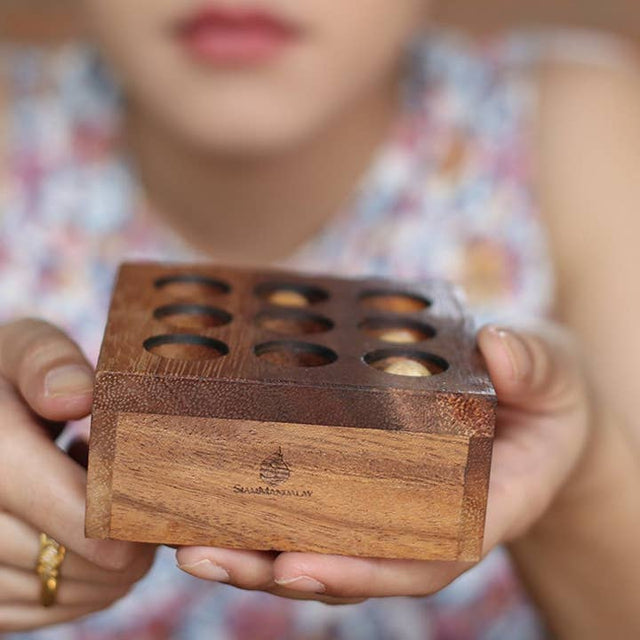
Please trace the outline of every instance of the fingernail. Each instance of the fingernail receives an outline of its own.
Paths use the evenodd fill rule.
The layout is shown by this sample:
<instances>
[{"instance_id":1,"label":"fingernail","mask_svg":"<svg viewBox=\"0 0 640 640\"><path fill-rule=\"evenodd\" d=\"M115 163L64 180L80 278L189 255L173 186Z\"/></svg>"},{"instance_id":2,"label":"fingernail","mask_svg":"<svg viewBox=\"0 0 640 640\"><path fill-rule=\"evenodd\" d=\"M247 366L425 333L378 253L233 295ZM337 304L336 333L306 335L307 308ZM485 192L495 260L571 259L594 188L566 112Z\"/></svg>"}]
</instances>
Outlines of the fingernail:
<instances>
[{"instance_id":1,"label":"fingernail","mask_svg":"<svg viewBox=\"0 0 640 640\"><path fill-rule=\"evenodd\" d=\"M222 567L206 559L194 563L186 564L178 564L178 568L198 578L219 582L227 582L231 579L229 573Z\"/></svg>"},{"instance_id":2,"label":"fingernail","mask_svg":"<svg viewBox=\"0 0 640 640\"><path fill-rule=\"evenodd\" d=\"M276 584L297 591L309 593L324 593L326 590L326 586L320 582L308 576L299 576L294 578L283 578L275 580Z\"/></svg>"},{"instance_id":3,"label":"fingernail","mask_svg":"<svg viewBox=\"0 0 640 640\"><path fill-rule=\"evenodd\" d=\"M88 367L81 365L66 365L52 370L47 373L44 380L45 394L48 397L58 397L62 396L86 394L91 392L93 387L93 373Z\"/></svg>"},{"instance_id":4,"label":"fingernail","mask_svg":"<svg viewBox=\"0 0 640 640\"><path fill-rule=\"evenodd\" d=\"M500 340L508 356L511 367L511 375L514 380L519 381L524 379L529 373L531 366L531 357L528 349L521 337L511 329L502 327L495 327L491 330Z\"/></svg>"}]
</instances>

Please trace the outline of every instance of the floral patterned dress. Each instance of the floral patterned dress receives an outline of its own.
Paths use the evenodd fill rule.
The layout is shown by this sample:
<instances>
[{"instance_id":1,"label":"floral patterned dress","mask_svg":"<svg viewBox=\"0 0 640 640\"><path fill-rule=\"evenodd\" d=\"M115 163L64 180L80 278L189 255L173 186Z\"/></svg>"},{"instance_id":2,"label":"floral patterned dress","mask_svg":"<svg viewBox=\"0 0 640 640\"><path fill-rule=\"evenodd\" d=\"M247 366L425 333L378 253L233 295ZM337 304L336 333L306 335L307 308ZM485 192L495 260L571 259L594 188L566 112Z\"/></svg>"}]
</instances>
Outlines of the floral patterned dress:
<instances>
[{"instance_id":1,"label":"floral patterned dress","mask_svg":"<svg viewBox=\"0 0 640 640\"><path fill-rule=\"evenodd\" d=\"M392 134L344 209L314 238L283 262L284 266L325 273L418 279L432 276L448 278L463 286L479 321L548 314L553 295L553 277L546 238L530 188L528 137L535 95L527 67L528 49L516 37L477 43L455 34L429 34L411 49L405 86L405 106ZM202 258L147 210L129 166L118 147L119 97L90 46L69 45L50 51L4 46L0 51L0 263L0 321L26 315L43 317L71 332L94 361L97 356L115 270L123 259L193 260ZM544 635L503 551L499 550L434 597L378 599L354 606L330 607L318 603L293 601L196 580L176 569L172 550L161 548L152 572L123 600L110 609L78 622L44 630L6 637L45 640L536 640Z\"/></svg>"}]
</instances>

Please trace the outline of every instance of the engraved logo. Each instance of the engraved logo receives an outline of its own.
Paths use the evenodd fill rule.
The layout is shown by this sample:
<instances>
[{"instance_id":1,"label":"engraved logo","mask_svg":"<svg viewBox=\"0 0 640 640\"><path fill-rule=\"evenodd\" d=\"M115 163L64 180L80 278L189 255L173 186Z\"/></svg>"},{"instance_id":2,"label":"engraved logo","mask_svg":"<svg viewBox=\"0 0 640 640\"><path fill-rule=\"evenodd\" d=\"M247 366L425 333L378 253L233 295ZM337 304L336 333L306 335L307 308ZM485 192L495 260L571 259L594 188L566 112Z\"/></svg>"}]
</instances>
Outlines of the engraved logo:
<instances>
[{"instance_id":1,"label":"engraved logo","mask_svg":"<svg viewBox=\"0 0 640 640\"><path fill-rule=\"evenodd\" d=\"M261 463L260 470L260 477L262 481L271 486L277 486L287 481L291 475L291 471L284 459L281 446L277 452L268 457Z\"/></svg>"},{"instance_id":2,"label":"engraved logo","mask_svg":"<svg viewBox=\"0 0 640 640\"><path fill-rule=\"evenodd\" d=\"M309 489L299 489L295 488L281 489L276 487L286 482L291 478L291 470L289 465L285 462L281 446L280 448L261 462L259 475L260 479L266 486L257 486L251 487L237 484L232 487L234 493L240 494L264 496L295 498L311 498L313 495L313 491Z\"/></svg>"}]
</instances>

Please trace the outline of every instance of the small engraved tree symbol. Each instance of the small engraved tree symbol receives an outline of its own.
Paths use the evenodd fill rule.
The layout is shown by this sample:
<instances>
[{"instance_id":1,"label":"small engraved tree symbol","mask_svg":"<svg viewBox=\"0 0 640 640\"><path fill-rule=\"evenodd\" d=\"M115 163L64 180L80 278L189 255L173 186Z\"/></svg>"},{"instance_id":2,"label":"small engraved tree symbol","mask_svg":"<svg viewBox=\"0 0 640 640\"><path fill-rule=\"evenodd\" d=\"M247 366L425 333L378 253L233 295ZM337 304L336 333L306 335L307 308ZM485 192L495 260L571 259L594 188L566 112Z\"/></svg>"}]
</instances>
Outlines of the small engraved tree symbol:
<instances>
[{"instance_id":1,"label":"small engraved tree symbol","mask_svg":"<svg viewBox=\"0 0 640 640\"><path fill-rule=\"evenodd\" d=\"M278 451L261 462L260 473L260 477L262 481L271 486L276 486L285 482L289 479L291 472L289 467L284 460L282 449L280 446Z\"/></svg>"}]
</instances>

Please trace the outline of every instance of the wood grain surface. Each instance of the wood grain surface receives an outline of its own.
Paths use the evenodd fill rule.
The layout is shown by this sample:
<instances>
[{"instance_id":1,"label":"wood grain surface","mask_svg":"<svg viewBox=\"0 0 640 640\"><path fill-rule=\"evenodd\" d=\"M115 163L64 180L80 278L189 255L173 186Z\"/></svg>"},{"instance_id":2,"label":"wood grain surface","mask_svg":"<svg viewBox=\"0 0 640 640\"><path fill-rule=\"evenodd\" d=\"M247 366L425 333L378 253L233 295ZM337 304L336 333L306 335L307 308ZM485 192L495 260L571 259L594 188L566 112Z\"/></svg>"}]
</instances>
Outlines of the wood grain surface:
<instances>
[{"instance_id":1,"label":"wood grain surface","mask_svg":"<svg viewBox=\"0 0 640 640\"><path fill-rule=\"evenodd\" d=\"M240 270L216 265L129 264L122 267L114 293L97 372L90 447L87 526L89 536L171 544L205 544L254 549L305 550L368 556L475 560L481 549L495 415L495 394L476 350L471 324L451 286L439 281L413 283L374 279L352 280L289 272ZM420 378L392 375L370 364L378 353L421 358L434 369L432 376ZM380 339L379 326L410 326L415 343L393 345ZM284 309L273 300L290 300L295 307L306 296L308 305L301 309Z\"/></svg>"},{"instance_id":2,"label":"wood grain surface","mask_svg":"<svg viewBox=\"0 0 640 640\"><path fill-rule=\"evenodd\" d=\"M460 538L464 477L467 464L468 440L463 437L383 432L375 430L349 428L191 418L127 414L119 416L113 476L110 537L176 544L197 544L239 548L333 552L340 549L343 554L375 557L462 558ZM264 476L262 464L280 453L284 473L280 477ZM477 556L479 549L473 549L464 559ZM479 540L477 527L472 539Z\"/></svg>"}]
</instances>

